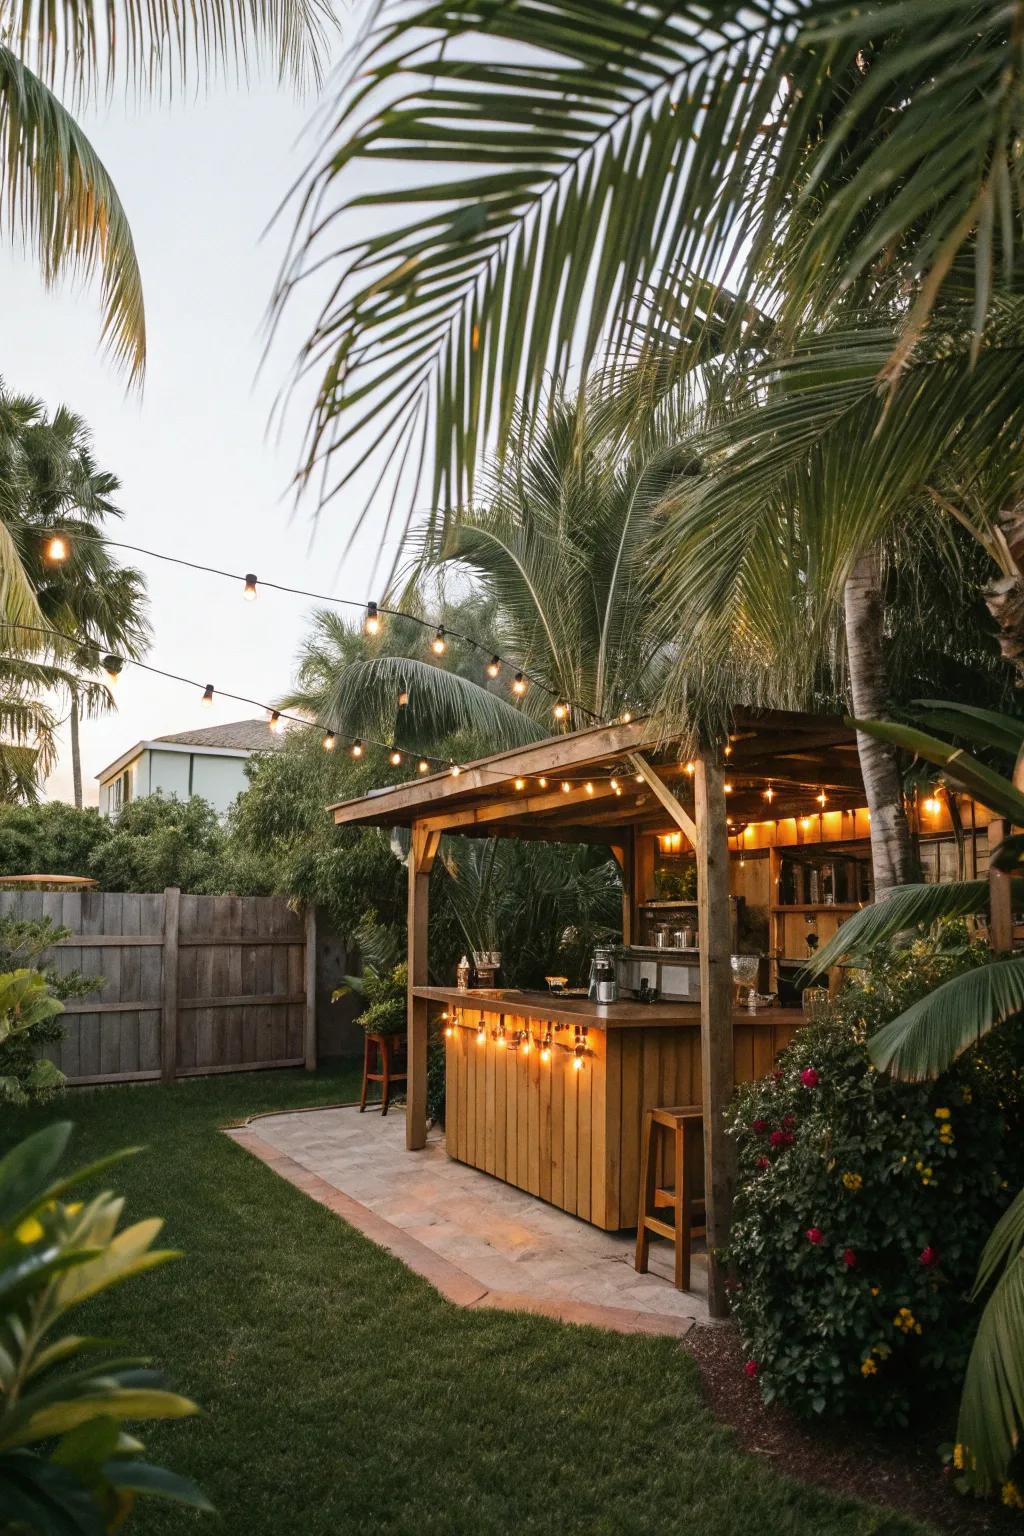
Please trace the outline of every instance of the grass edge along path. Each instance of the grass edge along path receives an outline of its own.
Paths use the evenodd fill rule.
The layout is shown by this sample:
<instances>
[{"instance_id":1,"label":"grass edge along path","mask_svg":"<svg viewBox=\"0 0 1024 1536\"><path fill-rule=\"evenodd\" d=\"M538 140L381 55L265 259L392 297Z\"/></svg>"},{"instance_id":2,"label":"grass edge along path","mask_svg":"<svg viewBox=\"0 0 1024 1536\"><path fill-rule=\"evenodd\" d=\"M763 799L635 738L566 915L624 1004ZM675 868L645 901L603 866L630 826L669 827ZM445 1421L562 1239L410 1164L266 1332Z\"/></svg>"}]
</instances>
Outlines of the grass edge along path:
<instances>
[{"instance_id":1,"label":"grass edge along path","mask_svg":"<svg viewBox=\"0 0 1024 1536\"><path fill-rule=\"evenodd\" d=\"M148 1148L107 1180L127 1197L126 1218L164 1216L163 1240L186 1257L85 1306L75 1329L119 1338L160 1365L205 1410L199 1419L155 1427L145 1435L152 1457L195 1477L218 1507L211 1518L153 1504L140 1509L128 1529L146 1536L208 1531L209 1536L328 1536L371 1529L389 1536L489 1536L494 1533L618 1536L697 1531L703 1536L924 1536L926 1526L786 1480L739 1449L731 1432L716 1425L703 1403L696 1366L673 1339L617 1335L534 1316L456 1307L329 1211L310 1200L220 1132L256 1113L350 1101L355 1078L346 1072L245 1074L174 1085L79 1091L43 1111L6 1111L0 1124L0 1149L56 1117L74 1121L69 1166L130 1143Z\"/></svg>"}]
</instances>

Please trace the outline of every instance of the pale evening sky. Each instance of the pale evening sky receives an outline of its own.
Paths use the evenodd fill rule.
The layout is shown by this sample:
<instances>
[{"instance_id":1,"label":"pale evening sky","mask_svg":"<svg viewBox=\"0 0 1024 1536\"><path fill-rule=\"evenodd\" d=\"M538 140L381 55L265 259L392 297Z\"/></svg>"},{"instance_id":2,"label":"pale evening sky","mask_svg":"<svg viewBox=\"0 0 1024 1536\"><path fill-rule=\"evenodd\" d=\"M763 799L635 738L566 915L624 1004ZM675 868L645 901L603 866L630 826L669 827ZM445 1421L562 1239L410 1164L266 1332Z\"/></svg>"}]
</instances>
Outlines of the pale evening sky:
<instances>
[{"instance_id":1,"label":"pale evening sky","mask_svg":"<svg viewBox=\"0 0 1024 1536\"><path fill-rule=\"evenodd\" d=\"M294 512L287 487L299 456L305 418L301 400L294 403L279 441L267 431L271 406L304 335L310 309L293 308L258 379L263 322L290 223L287 218L261 239L266 222L310 154L310 141L297 142L315 107L265 82L137 109L117 101L83 120L94 144L115 179L132 225L145 285L150 360L143 395L131 395L98 344L100 313L94 291L66 288L45 292L31 261L18 250L0 249L0 372L10 389L38 396L52 409L62 402L83 414L93 429L98 463L119 475L124 522L110 529L112 537L295 585L362 598L378 594L368 589L384 517L370 518L353 552L341 558L359 502L358 490L314 520L312 495ZM229 582L126 554L144 571L149 585L154 636L151 663L256 699L272 699L286 688L310 603L276 593L247 604ZM96 772L139 739L254 715L248 707L219 700L211 711L199 707L199 693L128 667L119 685L120 711L82 725L85 802L97 802ZM71 799L71 759L65 750L45 789L48 797Z\"/></svg>"}]
</instances>

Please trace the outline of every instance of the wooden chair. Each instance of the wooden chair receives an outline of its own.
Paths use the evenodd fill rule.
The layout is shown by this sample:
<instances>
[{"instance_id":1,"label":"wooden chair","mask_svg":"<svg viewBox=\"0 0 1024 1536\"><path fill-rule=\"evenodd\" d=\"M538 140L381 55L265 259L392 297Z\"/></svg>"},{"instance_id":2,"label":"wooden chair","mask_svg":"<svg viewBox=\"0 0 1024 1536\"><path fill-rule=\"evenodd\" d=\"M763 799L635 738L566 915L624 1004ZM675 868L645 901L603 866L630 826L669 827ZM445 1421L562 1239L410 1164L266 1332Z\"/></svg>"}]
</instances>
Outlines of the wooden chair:
<instances>
[{"instance_id":1,"label":"wooden chair","mask_svg":"<svg viewBox=\"0 0 1024 1536\"><path fill-rule=\"evenodd\" d=\"M365 1036L363 1077L360 1106L360 1112L365 1111L368 1085L371 1081L382 1083L381 1110L382 1116L387 1116L392 1082L406 1082L407 1070L396 1070L394 1062L405 1046L405 1036L367 1032Z\"/></svg>"},{"instance_id":2,"label":"wooden chair","mask_svg":"<svg viewBox=\"0 0 1024 1536\"><path fill-rule=\"evenodd\" d=\"M694 1232L705 1233L703 1186L703 1114L700 1106L648 1109L644 1119L635 1267L638 1273L647 1273L651 1232L668 1239L675 1244L674 1284L678 1290L690 1289L691 1245ZM659 1187L657 1178L659 1158L659 1131L671 1133L673 1188ZM671 1223L658 1217L657 1211L668 1207L672 1213Z\"/></svg>"}]
</instances>

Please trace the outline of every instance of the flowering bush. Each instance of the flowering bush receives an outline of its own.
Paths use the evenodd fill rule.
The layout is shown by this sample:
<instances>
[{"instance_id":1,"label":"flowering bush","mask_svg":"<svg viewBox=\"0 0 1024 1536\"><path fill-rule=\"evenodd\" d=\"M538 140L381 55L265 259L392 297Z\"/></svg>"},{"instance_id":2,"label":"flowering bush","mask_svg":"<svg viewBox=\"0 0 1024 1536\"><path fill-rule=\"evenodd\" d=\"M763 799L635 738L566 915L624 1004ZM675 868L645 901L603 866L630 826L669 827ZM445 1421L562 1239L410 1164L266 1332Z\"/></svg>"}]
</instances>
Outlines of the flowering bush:
<instances>
[{"instance_id":1,"label":"flowering bush","mask_svg":"<svg viewBox=\"0 0 1024 1536\"><path fill-rule=\"evenodd\" d=\"M757 1380L763 1397L805 1414L865 1414L879 1423L906 1422L914 1396L953 1395L960 1384L973 1337L975 1310L967 1299L983 1243L1024 1176L1020 1131L1024 1128L1024 1028L1013 1024L962 1057L953 1070L933 1084L904 1084L873 1070L864 1045L867 1035L949 974L978 962L976 948L946 939L878 950L870 968L846 987L823 1022L801 1029L769 1077L740 1088L730 1116L739 1158L738 1192L728 1258L733 1278L733 1307L744 1341L747 1375Z\"/></svg>"}]
</instances>

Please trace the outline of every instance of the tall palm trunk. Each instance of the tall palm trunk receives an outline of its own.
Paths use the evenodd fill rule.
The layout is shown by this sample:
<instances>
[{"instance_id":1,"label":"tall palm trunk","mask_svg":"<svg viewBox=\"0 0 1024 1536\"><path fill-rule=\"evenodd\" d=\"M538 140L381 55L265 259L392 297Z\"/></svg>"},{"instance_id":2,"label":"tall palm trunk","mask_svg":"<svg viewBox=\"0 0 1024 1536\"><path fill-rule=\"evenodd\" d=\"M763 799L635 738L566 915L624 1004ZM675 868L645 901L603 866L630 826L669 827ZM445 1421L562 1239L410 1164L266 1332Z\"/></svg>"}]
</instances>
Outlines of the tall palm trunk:
<instances>
[{"instance_id":1,"label":"tall palm trunk","mask_svg":"<svg viewBox=\"0 0 1024 1536\"><path fill-rule=\"evenodd\" d=\"M844 600L851 701L854 715L861 719L881 718L886 713L887 693L883 643L883 610L879 556L874 550L859 557L845 585ZM913 857L895 748L858 732L857 741L861 769L870 815L870 833L876 899L913 879Z\"/></svg>"},{"instance_id":2,"label":"tall palm trunk","mask_svg":"<svg viewBox=\"0 0 1024 1536\"><path fill-rule=\"evenodd\" d=\"M83 809L83 794L79 731L79 710L77 698L73 698L71 702L70 723L70 739L72 762L74 805L78 809Z\"/></svg>"}]
</instances>

